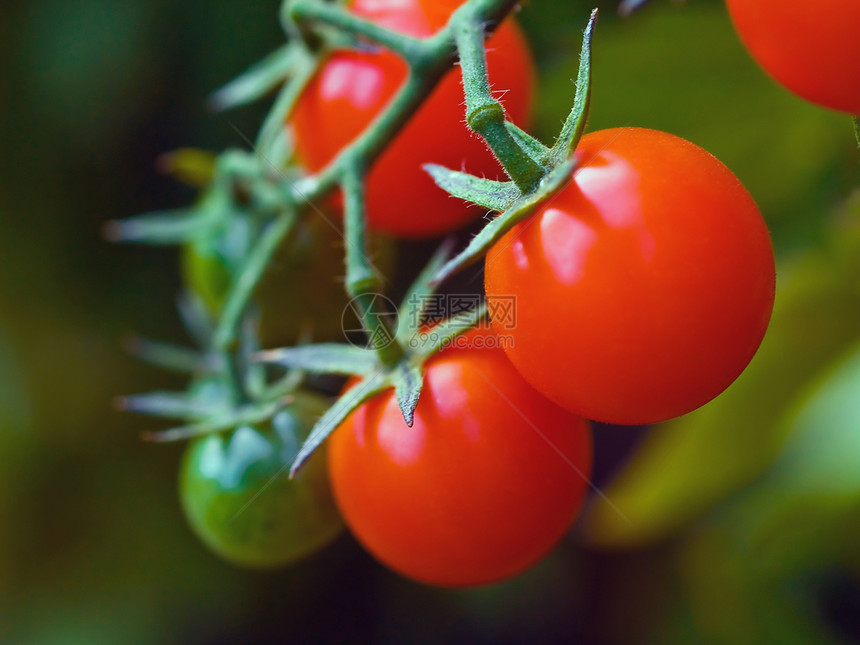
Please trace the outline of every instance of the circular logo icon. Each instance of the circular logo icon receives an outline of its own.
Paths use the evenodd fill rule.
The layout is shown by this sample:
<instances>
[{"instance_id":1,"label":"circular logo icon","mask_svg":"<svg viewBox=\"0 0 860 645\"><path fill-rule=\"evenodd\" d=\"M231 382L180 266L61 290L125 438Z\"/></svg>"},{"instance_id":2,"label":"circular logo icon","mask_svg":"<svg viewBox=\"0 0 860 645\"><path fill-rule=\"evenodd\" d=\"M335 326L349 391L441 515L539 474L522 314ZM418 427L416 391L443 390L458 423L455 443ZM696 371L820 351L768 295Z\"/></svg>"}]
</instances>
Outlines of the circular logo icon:
<instances>
[{"instance_id":1,"label":"circular logo icon","mask_svg":"<svg viewBox=\"0 0 860 645\"><path fill-rule=\"evenodd\" d=\"M345 339L353 346L365 348L385 347L394 342L398 323L397 308L393 301L381 294L374 293L354 298L348 302L343 311L342 318L342 329ZM365 329L362 322L364 316L361 303L364 298L369 299L369 306L372 311L371 330Z\"/></svg>"}]
</instances>

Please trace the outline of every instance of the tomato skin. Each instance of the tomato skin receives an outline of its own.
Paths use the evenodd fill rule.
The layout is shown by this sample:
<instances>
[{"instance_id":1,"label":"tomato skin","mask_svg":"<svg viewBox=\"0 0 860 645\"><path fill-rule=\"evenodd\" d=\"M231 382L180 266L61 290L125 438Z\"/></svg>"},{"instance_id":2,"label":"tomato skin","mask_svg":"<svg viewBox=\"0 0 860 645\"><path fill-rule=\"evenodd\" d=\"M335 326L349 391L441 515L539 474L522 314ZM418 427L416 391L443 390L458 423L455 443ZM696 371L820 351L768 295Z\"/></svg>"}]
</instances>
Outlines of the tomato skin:
<instances>
[{"instance_id":1,"label":"tomato skin","mask_svg":"<svg viewBox=\"0 0 860 645\"><path fill-rule=\"evenodd\" d=\"M857 34L860 27L860 3L855 0L824 0L787 2L783 0L727 0L727 6L733 22L742 40L758 63L777 81L792 92L809 101L826 107L856 115L860 113L860 39Z\"/></svg>"},{"instance_id":2,"label":"tomato skin","mask_svg":"<svg viewBox=\"0 0 860 645\"><path fill-rule=\"evenodd\" d=\"M768 232L755 203L736 177L710 154L691 143L669 134L646 129L626 128L586 134L577 150L583 161L572 182L530 218L516 226L489 251L485 261L485 285L488 302L507 295L516 297L516 321L494 319L497 330L513 338L504 350L526 380L552 400L586 418L618 424L647 424L685 414L718 395L742 372L760 344L772 311L775 283L774 259Z\"/></svg>"},{"instance_id":3,"label":"tomato skin","mask_svg":"<svg viewBox=\"0 0 860 645\"><path fill-rule=\"evenodd\" d=\"M406 427L392 391L375 398L354 412L329 438L329 470L336 501L350 530L375 557L399 573L427 584L457 587L490 583L519 573L548 552L570 527L582 503L591 464L591 438L588 423L551 403L527 385L499 349L472 349L448 348L428 361L425 382L412 428Z\"/></svg>"},{"instance_id":4,"label":"tomato skin","mask_svg":"<svg viewBox=\"0 0 860 645\"><path fill-rule=\"evenodd\" d=\"M293 480L288 479L287 467L299 446L289 434L296 431L296 439L300 442L327 406L325 399L308 393L297 393L295 402L273 426L262 429L242 427L227 436L211 435L192 441L185 452L180 475L180 496L184 512L193 531L210 550L231 563L250 568L269 568L291 564L324 547L342 531L342 522L333 502L323 454L313 456Z\"/></svg>"},{"instance_id":5,"label":"tomato skin","mask_svg":"<svg viewBox=\"0 0 860 645\"><path fill-rule=\"evenodd\" d=\"M402 237L425 237L447 233L484 214L481 209L467 206L438 188L420 166L431 162L491 177L502 176L502 169L480 138L470 132L464 122L464 99L459 69L451 70L370 169L367 185L368 222L372 228ZM299 159L312 171L320 170L345 146L358 136L390 100L407 77L407 65L391 52L382 51L372 53L340 52L331 56L303 93L292 116ZM511 120L524 127L530 118L535 70L525 40L513 21L504 22L489 41L488 66L494 89L510 90L501 98ZM365 18L416 37L429 36L445 24L448 17L464 0L353 0L351 11Z\"/></svg>"}]
</instances>

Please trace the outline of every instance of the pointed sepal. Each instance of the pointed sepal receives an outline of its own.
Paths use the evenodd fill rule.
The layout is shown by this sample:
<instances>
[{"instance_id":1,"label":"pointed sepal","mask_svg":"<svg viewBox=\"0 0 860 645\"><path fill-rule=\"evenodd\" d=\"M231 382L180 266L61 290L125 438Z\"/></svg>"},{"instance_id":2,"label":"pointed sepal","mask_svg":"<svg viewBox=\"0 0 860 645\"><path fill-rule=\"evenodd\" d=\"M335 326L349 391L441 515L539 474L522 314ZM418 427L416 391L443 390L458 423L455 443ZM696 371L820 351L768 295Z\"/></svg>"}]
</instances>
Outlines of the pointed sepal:
<instances>
[{"instance_id":1,"label":"pointed sepal","mask_svg":"<svg viewBox=\"0 0 860 645\"><path fill-rule=\"evenodd\" d=\"M386 374L378 372L362 380L342 394L340 398L321 416L303 444L290 469L290 478L294 477L297 472L312 454L332 432L346 420L358 407L392 386Z\"/></svg>"},{"instance_id":2,"label":"pointed sepal","mask_svg":"<svg viewBox=\"0 0 860 645\"><path fill-rule=\"evenodd\" d=\"M513 182L502 182L479 177L463 172L455 171L436 164L424 164L423 168L433 179L438 186L453 196L490 210L498 212L506 209L521 196L521 192Z\"/></svg>"},{"instance_id":3,"label":"pointed sepal","mask_svg":"<svg viewBox=\"0 0 860 645\"><path fill-rule=\"evenodd\" d=\"M434 277L444 264L450 259L455 243L455 238L449 236L440 246L412 284L403 299L398 312L398 327L396 337L402 345L406 345L410 337L417 332L424 320L428 306L431 302L431 297L435 292L433 281Z\"/></svg>"},{"instance_id":4,"label":"pointed sepal","mask_svg":"<svg viewBox=\"0 0 860 645\"><path fill-rule=\"evenodd\" d=\"M533 193L520 199L512 206L487 224L470 242L467 247L440 269L434 280L434 284L439 284L456 272L482 259L492 247L514 226L528 217L553 194L563 187L571 180L574 164L570 159L561 163L542 180L538 189Z\"/></svg>"},{"instance_id":5,"label":"pointed sepal","mask_svg":"<svg viewBox=\"0 0 860 645\"><path fill-rule=\"evenodd\" d=\"M209 104L214 111L222 111L245 105L257 100L263 97L288 78L296 56L296 47L292 44L287 44L273 52L253 65L239 76L215 92L209 99Z\"/></svg>"},{"instance_id":6,"label":"pointed sepal","mask_svg":"<svg viewBox=\"0 0 860 645\"><path fill-rule=\"evenodd\" d=\"M415 345L421 348L419 353L425 360L452 344L452 341L472 329L487 316L487 304L483 302L475 308L450 317L429 330L416 335Z\"/></svg>"},{"instance_id":7,"label":"pointed sepal","mask_svg":"<svg viewBox=\"0 0 860 645\"><path fill-rule=\"evenodd\" d=\"M138 413L153 416L169 418L204 418L211 413L211 406L209 402L194 399L185 392L154 392L150 393L120 397L115 400L116 407L121 411Z\"/></svg>"},{"instance_id":8,"label":"pointed sepal","mask_svg":"<svg viewBox=\"0 0 860 645\"><path fill-rule=\"evenodd\" d=\"M395 389L395 395L406 425L412 427L414 420L414 413L418 403L423 384L423 371L420 364L408 364L402 363L394 370L393 377Z\"/></svg>"},{"instance_id":9,"label":"pointed sepal","mask_svg":"<svg viewBox=\"0 0 860 645\"><path fill-rule=\"evenodd\" d=\"M243 425L253 426L264 423L271 418L290 401L289 397L284 400L240 408L232 412L215 416L202 421L172 428L164 431L144 433L141 437L146 441L163 443L189 439L210 434L227 431Z\"/></svg>"},{"instance_id":10,"label":"pointed sepal","mask_svg":"<svg viewBox=\"0 0 860 645\"><path fill-rule=\"evenodd\" d=\"M534 161L541 166L545 166L549 162L551 150L538 140L509 121L505 121L505 127L517 143L530 157Z\"/></svg>"},{"instance_id":11,"label":"pointed sepal","mask_svg":"<svg viewBox=\"0 0 860 645\"><path fill-rule=\"evenodd\" d=\"M109 241L116 242L126 242L156 245L173 245L186 243L194 237L204 224L205 216L194 208L155 212L120 220L110 221L105 225L104 234Z\"/></svg>"},{"instance_id":12,"label":"pointed sepal","mask_svg":"<svg viewBox=\"0 0 860 645\"><path fill-rule=\"evenodd\" d=\"M572 155L584 131L587 121L591 97L591 69L592 39L598 15L598 9L593 9L589 21L584 33L578 75L576 83L576 90L573 107L552 149L551 159L554 164L561 163Z\"/></svg>"},{"instance_id":13,"label":"pointed sepal","mask_svg":"<svg viewBox=\"0 0 860 645\"><path fill-rule=\"evenodd\" d=\"M152 365L172 372L192 374L217 369L211 357L185 347L148 339L137 336L131 336L123 341L123 348L134 356Z\"/></svg>"},{"instance_id":14,"label":"pointed sepal","mask_svg":"<svg viewBox=\"0 0 860 645\"><path fill-rule=\"evenodd\" d=\"M320 373L335 374L345 376L363 376L371 374L380 368L374 351L345 344L331 343L321 343L266 351L256 354L255 359L262 362L277 364L286 367Z\"/></svg>"}]
</instances>

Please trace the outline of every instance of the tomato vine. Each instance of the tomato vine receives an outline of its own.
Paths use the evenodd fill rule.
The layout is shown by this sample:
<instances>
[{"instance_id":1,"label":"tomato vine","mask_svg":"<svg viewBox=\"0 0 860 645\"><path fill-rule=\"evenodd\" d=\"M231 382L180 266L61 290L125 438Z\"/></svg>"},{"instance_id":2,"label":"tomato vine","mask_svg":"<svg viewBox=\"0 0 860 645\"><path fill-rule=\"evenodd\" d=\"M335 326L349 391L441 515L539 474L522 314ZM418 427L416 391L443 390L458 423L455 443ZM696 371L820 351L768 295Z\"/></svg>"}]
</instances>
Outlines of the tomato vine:
<instances>
[{"instance_id":1,"label":"tomato vine","mask_svg":"<svg viewBox=\"0 0 860 645\"><path fill-rule=\"evenodd\" d=\"M423 344L420 352L410 348L409 338L419 330L389 330L374 294L382 292L382 280L369 258L365 186L368 169L452 66L459 60L466 102L466 122L499 159L509 180L495 181L432 165L425 167L438 185L455 197L501 212L462 252L451 258L449 245L444 245L410 290L410 294L429 294L450 275L481 258L502 235L569 180L575 161L570 158L584 129L590 96L590 46L597 10L593 12L585 33L574 106L553 148L548 148L508 120L503 106L492 93L487 68L485 40L516 5L516 0L468 0L452 13L444 27L426 38L416 38L381 26L354 14L341 4L312 0L285 0L280 16L290 42L213 95L212 104L220 110L245 104L283 84L257 138L254 153L228 151L215 160L212 181L195 207L177 212L151 214L112 224L108 232L112 239L153 244L186 243L204 227L223 227L230 218L242 217L255 219L257 234L238 266L208 341L209 362L230 374L236 401L240 401L243 419L268 419L279 407L249 394L243 380L249 356L239 357L239 333L248 316L255 290L275 255L315 206L337 188L344 196L345 281L347 294L357 302L372 349L364 350L339 344L301 346L261 353L253 358L302 370L335 373L363 378L350 395L342 397L320 418L290 468L293 474L329 434L364 401L389 388L394 389L405 419L411 424L423 381L423 364L451 339L472 327L485 313L484 306L441 323L437 343ZM345 48L382 47L399 55L410 68L406 81L387 106L364 131L318 172L309 174L287 163L291 157L290 142L282 129L302 93L329 53ZM234 415L195 423L152 436L160 440L170 440L234 427L238 418ZM179 349L141 347L147 358L172 363ZM158 399L146 399L147 411L176 417L177 406L160 406Z\"/></svg>"}]
</instances>

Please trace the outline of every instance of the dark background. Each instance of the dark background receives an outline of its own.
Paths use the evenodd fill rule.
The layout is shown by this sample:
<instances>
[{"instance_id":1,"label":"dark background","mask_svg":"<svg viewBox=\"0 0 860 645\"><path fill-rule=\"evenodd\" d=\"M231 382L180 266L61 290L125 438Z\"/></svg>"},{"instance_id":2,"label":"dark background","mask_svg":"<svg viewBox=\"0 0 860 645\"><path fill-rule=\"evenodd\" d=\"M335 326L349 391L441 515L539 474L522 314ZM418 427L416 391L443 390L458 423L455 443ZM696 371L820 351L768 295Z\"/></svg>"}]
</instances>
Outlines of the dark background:
<instances>
[{"instance_id":1,"label":"dark background","mask_svg":"<svg viewBox=\"0 0 860 645\"><path fill-rule=\"evenodd\" d=\"M42 644L278 642L489 643L551 642L610 643L860 642L860 568L835 547L809 566L776 576L747 574L744 546L699 540L704 535L743 537L754 523L741 509L768 461L700 504L700 511L651 537L629 528L620 542L579 526L545 562L516 580L477 591L439 591L403 580L379 566L348 536L306 563L282 572L251 573L231 568L206 552L187 529L176 499L176 471L182 446L141 444L138 437L153 421L116 413L110 402L118 394L182 386L175 378L143 365L121 352L120 340L130 332L185 342L173 305L179 286L176 251L110 245L100 235L105 221L191 202L194 192L154 170L157 155L187 145L216 151L244 145L236 129L254 138L265 104L218 116L205 109L206 95L282 42L275 1L176 0L30 0L2 5L0 14L0 362L0 642ZM732 168L757 199L772 231L781 269L800 265L833 237L831 212L840 212L858 180L858 156L848 117L805 104L767 79L740 46L721 1L692 0L684 7L659 0L627 22L617 19L612 2L598 2L603 13L596 37L591 129L627 125L661 128L699 143ZM578 0L530 0L520 14L540 64L541 89L534 132L548 141L569 109L580 39L592 3ZM598 485L607 484L645 431L597 427ZM856 299L830 311L815 299L804 306L834 325L860 311ZM738 452L759 426L746 426L742 409L724 431L737 439ZM409 272L431 245L408 246L401 267ZM763 603L748 614L728 603L736 593ZM797 378L817 384L827 372L827 361ZM730 586L714 562L739 562ZM813 550L838 531L825 524ZM833 356L847 354L860 329ZM801 611L805 626L789 629ZM680 473L672 491L688 485ZM781 409L800 404L787 395ZM646 503L661 507L660 491ZM803 333L827 334L827 326Z\"/></svg>"}]
</instances>

